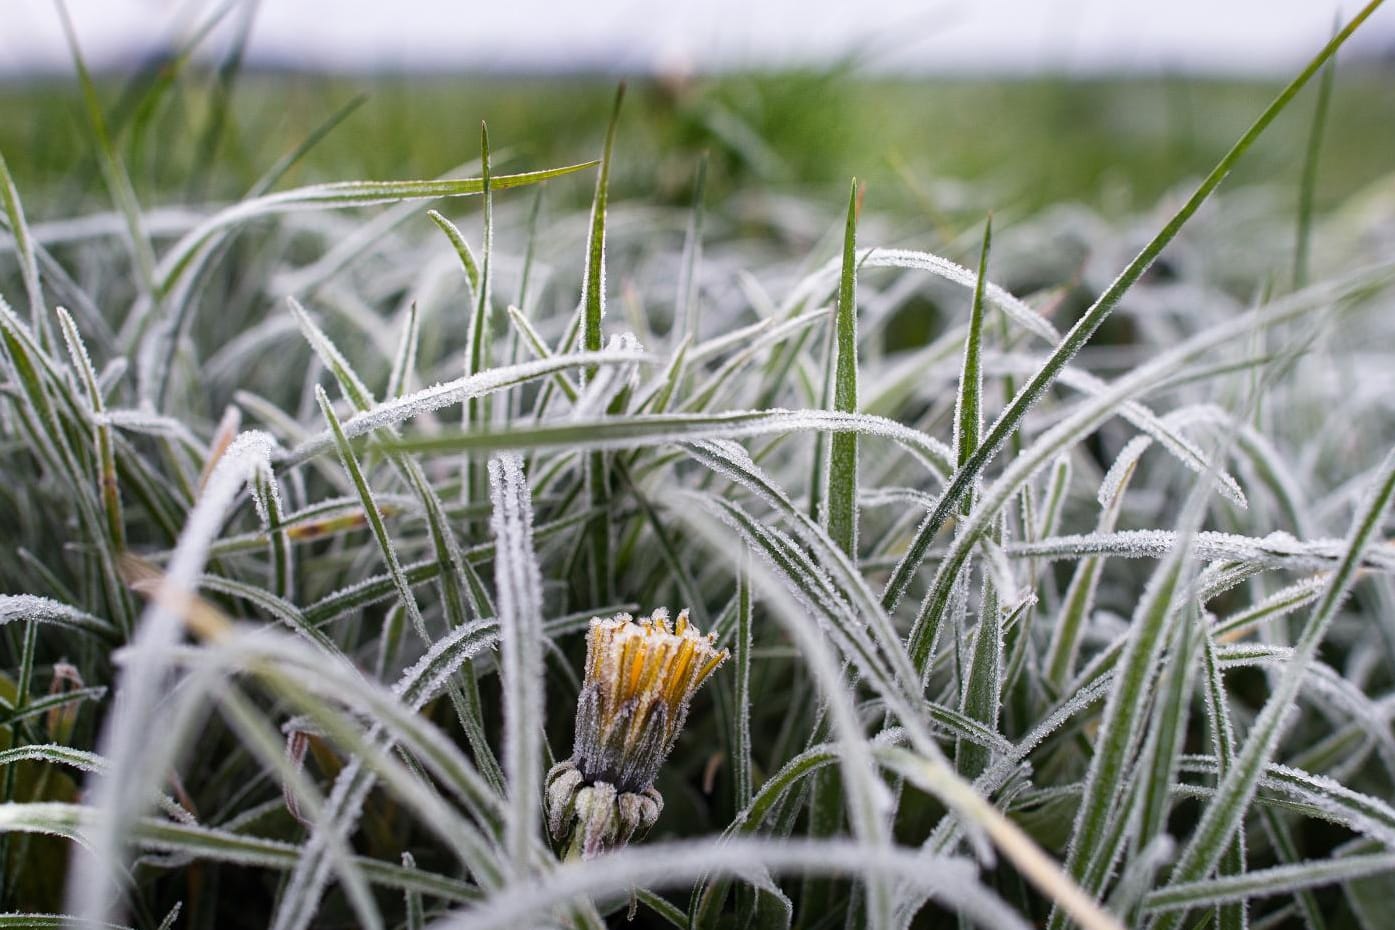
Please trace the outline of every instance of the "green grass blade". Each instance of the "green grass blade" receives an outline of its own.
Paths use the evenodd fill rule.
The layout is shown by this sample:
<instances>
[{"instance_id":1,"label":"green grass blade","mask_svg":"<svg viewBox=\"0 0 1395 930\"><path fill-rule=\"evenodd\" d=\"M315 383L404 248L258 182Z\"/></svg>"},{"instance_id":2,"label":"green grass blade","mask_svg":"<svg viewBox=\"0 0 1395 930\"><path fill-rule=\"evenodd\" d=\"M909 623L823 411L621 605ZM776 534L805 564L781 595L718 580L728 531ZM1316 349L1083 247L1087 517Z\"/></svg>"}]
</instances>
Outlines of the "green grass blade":
<instances>
[{"instance_id":1,"label":"green grass blade","mask_svg":"<svg viewBox=\"0 0 1395 930\"><path fill-rule=\"evenodd\" d=\"M31 326L41 339L48 340L48 325L44 297L34 245L17 190L4 157L0 153L0 204L3 208L6 223L13 237L23 283L30 306Z\"/></svg>"},{"instance_id":2,"label":"green grass blade","mask_svg":"<svg viewBox=\"0 0 1395 930\"><path fill-rule=\"evenodd\" d=\"M961 711L967 717L996 732L1000 709L1003 668L1003 629L998 593L989 572L985 573L979 620L969 667L963 689ZM956 768L962 777L972 780L988 766L989 753L983 746L961 739L957 748Z\"/></svg>"},{"instance_id":3,"label":"green grass blade","mask_svg":"<svg viewBox=\"0 0 1395 930\"><path fill-rule=\"evenodd\" d=\"M603 345L602 322L605 311L606 288L605 271L606 218L613 147L626 85L622 82L617 89L606 134L591 211L582 299L583 310L582 347L588 351L599 351Z\"/></svg>"},{"instance_id":4,"label":"green grass blade","mask_svg":"<svg viewBox=\"0 0 1395 930\"><path fill-rule=\"evenodd\" d=\"M294 566L293 553L284 528L286 520L282 511L281 490L275 474L268 469L257 475L254 487L254 498L262 521L270 556L272 593L282 599L288 599L292 594L294 587Z\"/></svg>"},{"instance_id":5,"label":"green grass blade","mask_svg":"<svg viewBox=\"0 0 1395 930\"><path fill-rule=\"evenodd\" d=\"M415 452L457 453L463 451L482 452L503 449L538 449L566 447L581 449L623 449L631 446L818 431L837 433L855 431L892 441L907 452L912 461L932 475L939 475L948 460L948 450L930 437L889 420L859 414L851 415L819 410L776 410L766 411L734 411L712 414L656 414L521 426L484 432L463 434L446 432L431 436L409 436L380 442L383 447ZM353 423L346 421L346 432Z\"/></svg>"},{"instance_id":6,"label":"green grass blade","mask_svg":"<svg viewBox=\"0 0 1395 930\"><path fill-rule=\"evenodd\" d=\"M704 204L709 157L705 151L699 159L698 166L693 186L692 205L685 237L677 295L675 305L673 326L670 338L672 344L676 345L684 339L697 339L698 319L696 304L698 293L698 271L702 260Z\"/></svg>"},{"instance_id":7,"label":"green grass blade","mask_svg":"<svg viewBox=\"0 0 1395 930\"><path fill-rule=\"evenodd\" d=\"M606 134L592 207L582 299L582 348L588 351L600 351L603 342L602 322L605 311L606 271L605 256L608 191L614 141L626 85L622 82L617 90ZM612 599L610 492L609 467L604 453L597 451L587 456L586 467L587 492L591 508L597 512L586 533L589 574L589 591L594 602L601 602ZM589 368L584 371L588 382L596 376L596 369Z\"/></svg>"},{"instance_id":8,"label":"green grass blade","mask_svg":"<svg viewBox=\"0 0 1395 930\"><path fill-rule=\"evenodd\" d=\"M58 8L83 99L84 108L97 150L98 164L112 200L125 222L125 240L139 284L147 295L155 297L159 294L154 251L146 229L142 210L119 151L110 137L97 89L80 50L74 26L65 3L59 1Z\"/></svg>"},{"instance_id":9,"label":"green grass blade","mask_svg":"<svg viewBox=\"0 0 1395 930\"><path fill-rule=\"evenodd\" d=\"M860 193L857 181L853 179L850 189L844 239L842 272L840 277L835 322L836 338L833 401L832 410L851 414L857 411L858 389L856 279L856 231ZM852 558L857 558L858 437L856 433L836 433L829 439L825 523L830 539Z\"/></svg>"},{"instance_id":10,"label":"green grass blade","mask_svg":"<svg viewBox=\"0 0 1395 930\"><path fill-rule=\"evenodd\" d=\"M335 110L290 150L275 162L248 190L248 197L259 197L269 192L294 166L368 100L368 94L356 95Z\"/></svg>"},{"instance_id":11,"label":"green grass blade","mask_svg":"<svg viewBox=\"0 0 1395 930\"><path fill-rule=\"evenodd\" d=\"M14 622L46 622L77 630L115 642L119 635L118 629L109 622L76 608L49 598L30 595L5 595L0 595L0 626Z\"/></svg>"},{"instance_id":12,"label":"green grass blade","mask_svg":"<svg viewBox=\"0 0 1395 930\"><path fill-rule=\"evenodd\" d=\"M737 601L737 633L733 648L736 675L734 704L736 708L734 750L734 788L738 809L743 809L751 802L752 788L752 749L750 715L750 688L753 606L752 590L748 566L744 566L738 576Z\"/></svg>"},{"instance_id":13,"label":"green grass blade","mask_svg":"<svg viewBox=\"0 0 1395 930\"><path fill-rule=\"evenodd\" d=\"M468 324L463 375L467 377L486 370L490 364L492 297L492 262L494 234L492 176L488 128L481 123L481 176L483 184L482 197L482 252L475 295L476 299ZM461 463L462 484L461 488L462 500L482 501L486 498L485 475L466 457ZM469 398L462 407L462 426L466 429L478 428L491 422L490 394Z\"/></svg>"},{"instance_id":14,"label":"green grass blade","mask_svg":"<svg viewBox=\"0 0 1395 930\"><path fill-rule=\"evenodd\" d=\"M1314 204L1321 150L1334 85L1337 59L1334 55L1323 68L1320 80L1300 178L1293 264L1293 287L1298 290L1308 284L1309 262Z\"/></svg>"},{"instance_id":15,"label":"green grass blade","mask_svg":"<svg viewBox=\"0 0 1395 930\"><path fill-rule=\"evenodd\" d=\"M502 390L573 368L595 365L633 364L651 361L649 356L630 351L617 351L559 356L512 366L501 366L468 378L462 378L429 387L395 400L386 401L363 411L342 423L346 435L353 438L369 434L484 393ZM326 432L302 440L282 461L287 467L301 463L333 448L332 437ZM248 395L240 395L240 401Z\"/></svg>"},{"instance_id":16,"label":"green grass blade","mask_svg":"<svg viewBox=\"0 0 1395 930\"><path fill-rule=\"evenodd\" d=\"M507 312L511 322L515 328L522 336L536 358L544 360L555 358L554 353L519 309L509 305ZM564 374L558 372L549 383L557 386L570 401L575 402L579 396L579 391Z\"/></svg>"},{"instance_id":17,"label":"green grass blade","mask_svg":"<svg viewBox=\"0 0 1395 930\"><path fill-rule=\"evenodd\" d=\"M1287 824L1278 812L1266 807L1261 813L1265 827L1280 863L1284 865L1296 865L1301 863L1301 858ZM1326 930L1326 924L1320 904L1309 889L1295 889L1293 895L1302 913L1308 930Z\"/></svg>"},{"instance_id":18,"label":"green grass blade","mask_svg":"<svg viewBox=\"0 0 1395 930\"><path fill-rule=\"evenodd\" d=\"M1235 765L1236 735L1230 714L1223 675L1213 638L1208 633L1202 642L1205 671L1204 690L1219 778L1224 778ZM1245 838L1242 824L1238 829L1221 858L1218 871L1221 876L1242 875L1245 870ZM1225 902L1217 908L1216 923L1218 930L1244 930L1248 926L1246 901Z\"/></svg>"},{"instance_id":19,"label":"green grass blade","mask_svg":"<svg viewBox=\"0 0 1395 930\"><path fill-rule=\"evenodd\" d=\"M94 421L93 431L99 471L97 483L106 518L108 534L112 548L119 554L125 550L125 526L118 482L111 427L105 416L105 404L89 354L73 320L63 307L58 307L56 311L71 360L86 390Z\"/></svg>"},{"instance_id":20,"label":"green grass blade","mask_svg":"<svg viewBox=\"0 0 1395 930\"><path fill-rule=\"evenodd\" d=\"M983 376L981 368L981 350L984 303L984 292L992 235L991 215L985 225L977 279L974 290L964 352L959 391L956 397L955 428L955 453L958 467L962 469L977 448L982 427L982 398Z\"/></svg>"}]
</instances>

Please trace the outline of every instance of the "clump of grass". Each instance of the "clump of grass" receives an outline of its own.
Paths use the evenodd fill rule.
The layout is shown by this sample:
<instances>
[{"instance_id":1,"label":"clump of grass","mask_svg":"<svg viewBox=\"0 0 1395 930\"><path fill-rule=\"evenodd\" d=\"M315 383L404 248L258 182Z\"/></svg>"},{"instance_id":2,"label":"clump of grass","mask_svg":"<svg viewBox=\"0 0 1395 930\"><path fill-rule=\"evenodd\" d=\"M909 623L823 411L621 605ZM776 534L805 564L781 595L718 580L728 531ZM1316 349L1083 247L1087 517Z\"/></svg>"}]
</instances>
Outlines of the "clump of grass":
<instances>
[{"instance_id":1,"label":"clump of grass","mask_svg":"<svg viewBox=\"0 0 1395 930\"><path fill-rule=\"evenodd\" d=\"M1395 859L1392 556L1386 536L1395 472L1388 393L1394 272L1388 218L1355 211L1322 228L1309 208L1318 145L1304 170L1302 222L1255 243L1244 192L1217 194L1222 180L1373 8L1373 2L1328 45L1130 259L1119 247L1140 229L1060 210L932 244L975 267L914 247L852 187L845 211L771 208L753 235L722 203L681 210L643 210L609 197L619 95L600 160L557 168L507 164L482 132L480 160L449 179L275 188L298 148L238 203L145 212L93 86L80 68L101 171L120 212L41 227L0 160L7 261L0 307L0 504L6 513L0 620L8 671L0 681L0 924L303 928L601 926L820 927L1384 926ZM632 797L663 795L663 810L624 814L651 834L570 855L547 834L547 773L571 742L590 618L681 608L731 656L701 692L681 694L687 729ZM549 209L546 191L595 168L593 206L585 216ZM922 345L887 337L933 304L951 321ZM1022 262L1049 286L1019 297L993 282ZM1075 242L1086 260L1041 251L1042 237ZM647 665L619 655L615 668L641 677ZM1123 337L1089 345L1106 324ZM804 255L770 242L817 243Z\"/></svg>"}]
</instances>

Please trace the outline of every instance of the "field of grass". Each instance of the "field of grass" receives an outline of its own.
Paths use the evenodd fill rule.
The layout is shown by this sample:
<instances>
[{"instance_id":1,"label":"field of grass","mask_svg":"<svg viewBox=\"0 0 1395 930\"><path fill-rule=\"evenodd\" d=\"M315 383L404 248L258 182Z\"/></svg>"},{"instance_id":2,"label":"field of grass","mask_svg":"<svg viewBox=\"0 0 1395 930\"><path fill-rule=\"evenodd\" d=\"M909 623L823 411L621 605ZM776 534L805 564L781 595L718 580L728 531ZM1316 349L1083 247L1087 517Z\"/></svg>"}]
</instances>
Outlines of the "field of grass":
<instances>
[{"instance_id":1,"label":"field of grass","mask_svg":"<svg viewBox=\"0 0 1395 930\"><path fill-rule=\"evenodd\" d=\"M709 152L709 197L778 190L833 196L853 174L869 182L869 207L915 214L961 208L979 218L986 209L1034 212L1060 201L1078 201L1112 215L1149 208L1166 192L1204 175L1280 88L1283 82L1164 78L974 80L864 78L838 72L632 81L617 148L616 194L648 203L688 204L696 161ZM427 178L452 169L477 148L478 122L485 120L509 161L554 165L598 149L615 83L608 78L335 78L297 74L243 74L228 90L211 75L170 76L154 64L150 72L105 84L103 100L125 151L133 184L146 204L241 197L263 172L339 108L362 97L360 108L295 166L287 181ZM0 144L19 183L44 195L31 209L44 218L67 216L76 205L110 204L95 166L80 92L71 80L0 85ZM1395 108L1389 71L1363 66L1341 71L1334 88L1315 200L1330 209L1389 173L1395 141ZM1237 167L1234 183L1270 182L1294 192L1310 131L1313 102L1311 93L1277 121L1263 145ZM933 180L960 182L970 189L957 197L935 191ZM570 205L584 205L583 187L557 193Z\"/></svg>"},{"instance_id":2,"label":"field of grass","mask_svg":"<svg viewBox=\"0 0 1395 930\"><path fill-rule=\"evenodd\" d=\"M362 928L1219 928L1383 928L1395 921L1395 451L1395 76L1377 71L1322 72L1320 59L1293 85L1188 80L875 82L840 73L635 82L620 101L608 81L330 78L155 68L135 79L12 85L0 95L0 927ZM673 624L598 623L662 607Z\"/></svg>"}]
</instances>

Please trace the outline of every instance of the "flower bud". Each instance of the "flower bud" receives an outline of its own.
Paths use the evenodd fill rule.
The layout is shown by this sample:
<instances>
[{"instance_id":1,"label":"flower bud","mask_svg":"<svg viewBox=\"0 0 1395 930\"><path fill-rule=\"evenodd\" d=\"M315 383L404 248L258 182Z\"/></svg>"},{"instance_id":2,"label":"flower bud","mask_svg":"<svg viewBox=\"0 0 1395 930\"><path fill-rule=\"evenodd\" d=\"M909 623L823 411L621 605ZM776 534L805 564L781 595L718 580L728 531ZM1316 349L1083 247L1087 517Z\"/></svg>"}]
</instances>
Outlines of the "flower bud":
<instances>
[{"instance_id":1,"label":"flower bud","mask_svg":"<svg viewBox=\"0 0 1395 930\"><path fill-rule=\"evenodd\" d=\"M649 618L637 622L628 614L593 619L588 632L585 676L578 701L572 757L554 767L547 779L547 814L550 833L560 842L567 839L567 855L593 856L606 849L621 847L654 825L664 802L652 785L658 771L670 752L685 721L692 696L730 654L713 646L714 635L703 635L689 623L685 609L670 626L666 609L658 608Z\"/></svg>"}]
</instances>

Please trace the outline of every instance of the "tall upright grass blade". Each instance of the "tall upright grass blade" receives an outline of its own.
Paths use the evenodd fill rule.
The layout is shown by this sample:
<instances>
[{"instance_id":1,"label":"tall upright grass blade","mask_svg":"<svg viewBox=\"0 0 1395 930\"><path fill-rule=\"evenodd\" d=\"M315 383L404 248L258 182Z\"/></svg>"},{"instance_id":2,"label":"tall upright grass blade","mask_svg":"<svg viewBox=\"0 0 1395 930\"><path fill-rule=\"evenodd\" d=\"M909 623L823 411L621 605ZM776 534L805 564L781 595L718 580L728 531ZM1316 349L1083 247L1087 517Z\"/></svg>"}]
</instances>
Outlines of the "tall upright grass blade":
<instances>
[{"instance_id":1,"label":"tall upright grass blade","mask_svg":"<svg viewBox=\"0 0 1395 930\"><path fill-rule=\"evenodd\" d=\"M23 283L30 307L30 326L43 339L50 339L43 292L33 240L24 213L22 203L5 159L0 152L0 205L3 209L5 220L13 238Z\"/></svg>"},{"instance_id":2,"label":"tall upright grass blade","mask_svg":"<svg viewBox=\"0 0 1395 930\"><path fill-rule=\"evenodd\" d=\"M983 378L981 366L981 345L983 325L984 293L992 235L991 215L985 225L977 280L974 288L963 358L959 388L956 398L954 446L957 467L962 468L977 448L982 427L982 394ZM964 513L969 509L966 501Z\"/></svg>"},{"instance_id":3,"label":"tall upright grass blade","mask_svg":"<svg viewBox=\"0 0 1395 930\"><path fill-rule=\"evenodd\" d=\"M1293 287L1298 289L1308 285L1313 213L1321 151L1335 78L1337 59L1335 54L1323 67L1307 141L1299 184L1292 281Z\"/></svg>"},{"instance_id":4,"label":"tall upright grass blade","mask_svg":"<svg viewBox=\"0 0 1395 930\"><path fill-rule=\"evenodd\" d=\"M125 526L118 482L111 424L106 419L105 404L89 354L72 317L60 306L56 311L70 357L85 389L91 409L99 473L97 482L106 518L109 539L114 552L121 553L125 548Z\"/></svg>"},{"instance_id":5,"label":"tall upright grass blade","mask_svg":"<svg viewBox=\"0 0 1395 930\"><path fill-rule=\"evenodd\" d=\"M983 591L980 601L980 616L968 671L964 681L961 709L965 716L984 725L990 732L996 732L999 720L1003 667L1002 617L1000 613L998 591L989 573L985 572ZM972 780L988 766L989 754L985 748L968 741L960 740L957 752L957 769L964 778Z\"/></svg>"},{"instance_id":6,"label":"tall upright grass blade","mask_svg":"<svg viewBox=\"0 0 1395 930\"><path fill-rule=\"evenodd\" d=\"M415 378L420 335L418 305L413 301L408 305L407 312L385 392L385 397L389 399L401 398Z\"/></svg>"},{"instance_id":7,"label":"tall upright grass blade","mask_svg":"<svg viewBox=\"0 0 1395 930\"><path fill-rule=\"evenodd\" d=\"M125 224L125 241L138 282L147 295L157 295L158 289L154 251L146 229L141 208L119 150L109 134L99 95L80 49L75 29L65 2L59 0L57 6L81 91L86 115L97 149L97 160L108 191Z\"/></svg>"},{"instance_id":8,"label":"tall upright grass blade","mask_svg":"<svg viewBox=\"0 0 1395 930\"><path fill-rule=\"evenodd\" d=\"M361 466L323 389L316 385L316 400L331 431L343 465L360 499L362 508L389 574L393 581L402 605L421 639L428 643L432 641L419 607L390 538L379 508L369 487Z\"/></svg>"},{"instance_id":9,"label":"tall upright grass blade","mask_svg":"<svg viewBox=\"0 0 1395 930\"><path fill-rule=\"evenodd\" d=\"M672 332L670 338L675 346L685 338L696 339L698 335L698 316L696 304L698 293L698 275L702 260L704 204L709 157L705 151L699 159L693 186L692 205L684 242Z\"/></svg>"},{"instance_id":10,"label":"tall upright grass blade","mask_svg":"<svg viewBox=\"0 0 1395 930\"><path fill-rule=\"evenodd\" d=\"M463 374L467 377L488 369L490 362L493 260L493 200L490 149L487 127L481 123L481 165L483 216L482 253L475 290L476 301L469 320L466 344L466 355ZM491 421L489 394L468 399L462 408L462 426L467 429L485 427ZM484 476L472 467L467 457L462 463L462 500L482 500L484 496Z\"/></svg>"},{"instance_id":11,"label":"tall upright grass blade","mask_svg":"<svg viewBox=\"0 0 1395 930\"><path fill-rule=\"evenodd\" d=\"M858 389L856 274L856 236L858 208L861 195L857 180L853 179L850 189L843 247L842 269L839 281L835 333L832 410L844 413L857 413ZM825 523L829 536L840 549L855 559L858 551L857 540L858 439L857 433L835 433L829 440Z\"/></svg>"},{"instance_id":12,"label":"tall upright grass blade","mask_svg":"<svg viewBox=\"0 0 1395 930\"><path fill-rule=\"evenodd\" d=\"M602 328L606 298L606 216L613 147L626 85L622 82L617 89L605 139L592 206L582 298L582 349L597 353L603 347ZM611 599L611 536L609 471L605 455L595 450L585 460L589 505L597 512L588 525L587 542L590 594L596 603ZM588 382L596 377L598 371L592 366L583 371Z\"/></svg>"},{"instance_id":13,"label":"tall upright grass blade","mask_svg":"<svg viewBox=\"0 0 1395 930\"><path fill-rule=\"evenodd\" d=\"M505 703L505 765L510 803L505 842L514 870L527 872L534 844L540 837L540 811L543 723L545 703L541 575L534 552L531 496L519 456L508 454L490 459L489 473L493 511L491 522L496 541L495 571Z\"/></svg>"}]
</instances>

